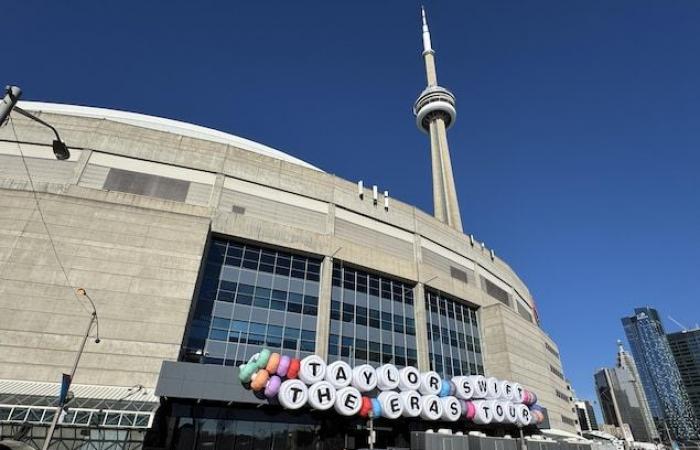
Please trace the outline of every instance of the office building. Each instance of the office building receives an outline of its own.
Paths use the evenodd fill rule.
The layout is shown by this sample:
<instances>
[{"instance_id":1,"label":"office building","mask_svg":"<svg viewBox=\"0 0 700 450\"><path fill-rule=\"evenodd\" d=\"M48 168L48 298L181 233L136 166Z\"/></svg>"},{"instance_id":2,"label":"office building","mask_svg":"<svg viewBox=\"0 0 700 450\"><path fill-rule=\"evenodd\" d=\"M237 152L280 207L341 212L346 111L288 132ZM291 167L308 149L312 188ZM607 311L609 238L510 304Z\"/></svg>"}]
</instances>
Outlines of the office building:
<instances>
[{"instance_id":1,"label":"office building","mask_svg":"<svg viewBox=\"0 0 700 450\"><path fill-rule=\"evenodd\" d=\"M604 368L599 370L594 377L596 389L605 424L616 426L622 429L628 426L633 439L637 441L652 442L660 438L652 417L634 360L624 349L622 344L618 341L617 365L612 368Z\"/></svg>"},{"instance_id":2,"label":"office building","mask_svg":"<svg viewBox=\"0 0 700 450\"><path fill-rule=\"evenodd\" d=\"M695 418L700 418L700 329L695 329L667 334L668 341L682 380L695 414Z\"/></svg>"},{"instance_id":3,"label":"office building","mask_svg":"<svg viewBox=\"0 0 700 450\"><path fill-rule=\"evenodd\" d=\"M580 427L582 432L589 431L594 431L598 430L598 425L593 407L589 400L575 400L574 403L576 410L579 422Z\"/></svg>"},{"instance_id":4,"label":"office building","mask_svg":"<svg viewBox=\"0 0 700 450\"><path fill-rule=\"evenodd\" d=\"M682 441L699 438L700 426L695 416L663 327L659 314L655 309L649 307L635 308L634 315L622 318L624 329L639 372L640 378L653 416L661 432L667 429L674 438Z\"/></svg>"}]
</instances>

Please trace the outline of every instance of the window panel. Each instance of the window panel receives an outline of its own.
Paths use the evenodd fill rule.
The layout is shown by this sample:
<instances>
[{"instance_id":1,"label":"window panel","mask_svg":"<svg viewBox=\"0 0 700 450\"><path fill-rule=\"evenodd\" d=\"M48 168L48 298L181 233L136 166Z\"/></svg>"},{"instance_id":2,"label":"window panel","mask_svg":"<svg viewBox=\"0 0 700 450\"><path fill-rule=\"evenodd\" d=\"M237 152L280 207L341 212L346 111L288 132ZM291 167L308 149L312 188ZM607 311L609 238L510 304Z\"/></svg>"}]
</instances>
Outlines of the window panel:
<instances>
[{"instance_id":1,"label":"window panel","mask_svg":"<svg viewBox=\"0 0 700 450\"><path fill-rule=\"evenodd\" d=\"M483 368L476 363L478 358L480 362L481 352L479 339L473 337L473 330L478 337L478 328L476 310L461 302L428 289L425 290L425 302L427 309L427 329L429 341L429 354L432 369L444 376L468 375L478 373L483 374Z\"/></svg>"},{"instance_id":2,"label":"window panel","mask_svg":"<svg viewBox=\"0 0 700 450\"><path fill-rule=\"evenodd\" d=\"M244 360L265 345L275 352L283 348L294 351L315 352L315 331L321 267L321 260L220 238L212 238L197 301L193 305L195 313L186 342L186 359L198 349L203 350L208 340L229 342L226 360L218 358L204 358L204 363L217 364L233 364L239 360ZM213 299L247 306L236 306L233 315L236 319L212 316ZM224 263L228 266L240 266L245 269L222 270ZM284 321L292 323L291 327L284 328ZM291 283L292 277L303 280ZM284 311L283 315L267 311ZM290 286L295 286L295 292L290 292ZM313 320L301 320L305 317L313 317ZM299 323L305 323L305 328L299 328Z\"/></svg>"}]
</instances>

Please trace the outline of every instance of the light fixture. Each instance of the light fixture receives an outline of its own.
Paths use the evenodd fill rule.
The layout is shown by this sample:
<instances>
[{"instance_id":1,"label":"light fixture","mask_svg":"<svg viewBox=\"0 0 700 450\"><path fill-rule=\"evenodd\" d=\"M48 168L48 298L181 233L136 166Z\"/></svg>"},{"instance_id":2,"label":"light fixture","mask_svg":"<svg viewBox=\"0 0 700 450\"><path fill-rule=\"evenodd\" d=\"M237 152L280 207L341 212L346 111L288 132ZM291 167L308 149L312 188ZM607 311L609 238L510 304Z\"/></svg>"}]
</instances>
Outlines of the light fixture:
<instances>
[{"instance_id":1,"label":"light fixture","mask_svg":"<svg viewBox=\"0 0 700 450\"><path fill-rule=\"evenodd\" d=\"M20 88L16 86L6 86L6 91L5 96L0 103L0 125L2 125L11 112L15 111L51 129L57 138L53 140L52 146L53 152L57 160L67 160L70 156L69 149L61 139L56 129L50 124L17 106L16 104L20 97L22 92Z\"/></svg>"}]
</instances>

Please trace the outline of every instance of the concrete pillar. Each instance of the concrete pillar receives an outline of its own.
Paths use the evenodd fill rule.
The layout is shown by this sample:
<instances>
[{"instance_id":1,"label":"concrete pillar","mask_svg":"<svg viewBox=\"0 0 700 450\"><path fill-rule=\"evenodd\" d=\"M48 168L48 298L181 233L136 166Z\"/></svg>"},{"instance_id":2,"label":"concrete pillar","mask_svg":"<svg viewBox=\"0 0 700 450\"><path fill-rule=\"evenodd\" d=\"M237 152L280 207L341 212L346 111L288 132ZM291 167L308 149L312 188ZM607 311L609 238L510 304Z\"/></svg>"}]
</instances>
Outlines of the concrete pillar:
<instances>
[{"instance_id":1,"label":"concrete pillar","mask_svg":"<svg viewBox=\"0 0 700 450\"><path fill-rule=\"evenodd\" d=\"M440 158L442 165L442 171L447 223L462 233L463 229L452 168L444 120L438 117L431 122L431 136L434 125L439 143Z\"/></svg>"},{"instance_id":2,"label":"concrete pillar","mask_svg":"<svg viewBox=\"0 0 700 450\"><path fill-rule=\"evenodd\" d=\"M423 283L417 283L414 289L414 309L416 328L416 341L418 368L421 372L430 370L429 346L427 332L427 312L425 308L425 292Z\"/></svg>"},{"instance_id":3,"label":"concrete pillar","mask_svg":"<svg viewBox=\"0 0 700 450\"><path fill-rule=\"evenodd\" d=\"M225 175L221 174L217 174L212 189L210 197L209 206L212 210L212 213L216 213L216 209L218 208L222 194L225 180Z\"/></svg>"},{"instance_id":4,"label":"concrete pillar","mask_svg":"<svg viewBox=\"0 0 700 450\"><path fill-rule=\"evenodd\" d=\"M332 279L333 258L327 255L322 262L317 316L316 333L316 349L315 354L326 360L328 356L328 344L330 328L330 311L331 301Z\"/></svg>"},{"instance_id":5,"label":"concrete pillar","mask_svg":"<svg viewBox=\"0 0 700 450\"><path fill-rule=\"evenodd\" d=\"M434 216L441 222L447 222L447 211L445 205L443 178L443 167L441 158L440 143L437 135L437 131L435 121L430 121L431 164L433 189Z\"/></svg>"},{"instance_id":6,"label":"concrete pillar","mask_svg":"<svg viewBox=\"0 0 700 450\"><path fill-rule=\"evenodd\" d=\"M72 184L78 185L80 180L89 160L93 150L86 149L81 151L81 155L74 169L73 176L73 180Z\"/></svg>"}]
</instances>

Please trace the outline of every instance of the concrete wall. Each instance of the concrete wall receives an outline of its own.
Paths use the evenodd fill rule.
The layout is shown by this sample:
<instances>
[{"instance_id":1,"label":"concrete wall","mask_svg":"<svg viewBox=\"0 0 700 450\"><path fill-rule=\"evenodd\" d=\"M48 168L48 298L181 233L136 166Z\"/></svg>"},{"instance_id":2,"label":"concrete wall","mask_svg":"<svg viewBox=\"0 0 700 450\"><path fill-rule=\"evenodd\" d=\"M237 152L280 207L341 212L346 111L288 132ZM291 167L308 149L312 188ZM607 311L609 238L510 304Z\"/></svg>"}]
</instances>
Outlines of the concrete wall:
<instances>
[{"instance_id":1,"label":"concrete wall","mask_svg":"<svg viewBox=\"0 0 700 450\"><path fill-rule=\"evenodd\" d=\"M208 232L218 233L323 256L329 256L417 283L417 295L424 284L481 307L486 373L521 381L538 392L546 407L576 419L570 404L548 393L562 381L550 372L550 363L562 373L560 361L544 349L545 341L556 347L534 321L534 303L525 285L502 259L491 256L490 250L410 205L391 199L385 210L382 195L375 206L368 188L361 199L355 184L329 174L235 147L105 120L44 113L42 117L57 127L75 155L68 162L51 161L51 134L34 123L13 115L14 127L0 127L0 157L8 159L0 175L0 378L56 381L69 364L88 315L73 296L70 286L86 287L100 310L102 345L89 344L76 381L82 383L154 386L161 360L177 358ZM102 190L110 167L191 183L186 197L179 202L148 196ZM65 281L47 241L18 150L42 163L29 166L37 195L70 282ZM510 306L506 306L486 293L481 279L487 279L507 292ZM518 296L533 318L529 323L513 309ZM427 344L419 338L419 365L427 365ZM325 284L320 303L330 302L330 283ZM325 342L316 346L323 353Z\"/></svg>"}]
</instances>

